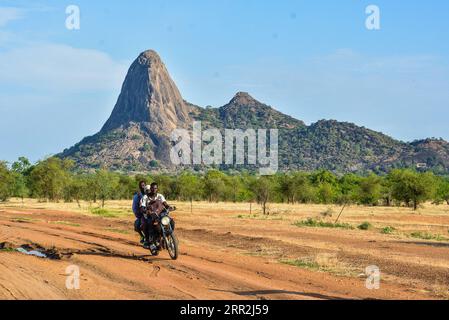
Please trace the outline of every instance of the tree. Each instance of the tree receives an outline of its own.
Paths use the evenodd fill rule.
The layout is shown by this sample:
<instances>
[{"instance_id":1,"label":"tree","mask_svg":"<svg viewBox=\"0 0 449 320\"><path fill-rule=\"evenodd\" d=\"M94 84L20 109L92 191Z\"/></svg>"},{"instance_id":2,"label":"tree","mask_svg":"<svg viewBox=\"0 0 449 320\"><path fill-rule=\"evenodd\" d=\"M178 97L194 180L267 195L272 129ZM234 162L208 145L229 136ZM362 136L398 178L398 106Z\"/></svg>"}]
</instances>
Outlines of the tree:
<instances>
[{"instance_id":1,"label":"tree","mask_svg":"<svg viewBox=\"0 0 449 320\"><path fill-rule=\"evenodd\" d=\"M444 201L449 205L449 178L443 178L439 179L436 189L435 197L437 202Z\"/></svg>"},{"instance_id":2,"label":"tree","mask_svg":"<svg viewBox=\"0 0 449 320\"><path fill-rule=\"evenodd\" d=\"M292 176L287 174L280 174L275 177L278 179L278 186L282 201L284 201L284 197L285 198L287 199L287 203L294 203L296 199L297 192L297 188L296 184L297 180Z\"/></svg>"},{"instance_id":3,"label":"tree","mask_svg":"<svg viewBox=\"0 0 449 320\"><path fill-rule=\"evenodd\" d=\"M392 191L392 184L391 177L390 175L385 177L381 180L381 198L383 199L386 206L391 206L392 200L393 200Z\"/></svg>"},{"instance_id":4,"label":"tree","mask_svg":"<svg viewBox=\"0 0 449 320\"><path fill-rule=\"evenodd\" d=\"M370 205L377 205L381 196L381 178L373 174L372 174L367 177L361 180L360 185L359 193L358 197L361 204Z\"/></svg>"},{"instance_id":5,"label":"tree","mask_svg":"<svg viewBox=\"0 0 449 320\"><path fill-rule=\"evenodd\" d=\"M25 157L19 157L18 160L11 165L11 168L13 172L19 173L26 176L29 175L30 172L33 166L31 164L29 160Z\"/></svg>"},{"instance_id":6,"label":"tree","mask_svg":"<svg viewBox=\"0 0 449 320\"><path fill-rule=\"evenodd\" d=\"M99 194L99 190L98 179L97 181L96 176L97 175L91 174L84 177L85 183L84 198L87 200L92 201L96 203Z\"/></svg>"},{"instance_id":7,"label":"tree","mask_svg":"<svg viewBox=\"0 0 449 320\"><path fill-rule=\"evenodd\" d=\"M87 179L82 175L75 175L77 176L70 177L68 180L66 188L64 188L64 199L66 202L70 202L73 200L75 200L79 208L81 207L80 202L82 198L86 197L87 183Z\"/></svg>"},{"instance_id":8,"label":"tree","mask_svg":"<svg viewBox=\"0 0 449 320\"><path fill-rule=\"evenodd\" d=\"M6 201L10 197L13 181L13 177L6 164L6 162L0 162L0 201L2 202Z\"/></svg>"},{"instance_id":9,"label":"tree","mask_svg":"<svg viewBox=\"0 0 449 320\"><path fill-rule=\"evenodd\" d=\"M113 198L118 199L131 199L133 195L136 191L138 188L138 183L136 183L133 177L126 175L122 174L118 175L117 173L118 181L119 179L116 190L114 190L114 194Z\"/></svg>"},{"instance_id":10,"label":"tree","mask_svg":"<svg viewBox=\"0 0 449 320\"><path fill-rule=\"evenodd\" d=\"M155 176L153 181L157 183L158 185L158 189L164 194L167 199L175 199L177 196L177 192L176 179L170 176L160 174L162 175L159 175ZM150 184L151 179L146 183Z\"/></svg>"},{"instance_id":11,"label":"tree","mask_svg":"<svg viewBox=\"0 0 449 320\"><path fill-rule=\"evenodd\" d=\"M435 177L432 173L423 173L421 174L415 171L408 169L401 170L399 169L391 171L390 176L392 183L392 195L396 200L405 202L408 205L413 204L414 211L418 209L419 204L428 200L433 196Z\"/></svg>"},{"instance_id":12,"label":"tree","mask_svg":"<svg viewBox=\"0 0 449 320\"><path fill-rule=\"evenodd\" d=\"M226 187L224 181L225 176L222 172L215 170L211 170L206 173L204 180L204 193L209 202L215 201L218 202L225 191Z\"/></svg>"},{"instance_id":13,"label":"tree","mask_svg":"<svg viewBox=\"0 0 449 320\"><path fill-rule=\"evenodd\" d=\"M295 199L300 202L302 203L306 203L315 202L316 200L316 191L312 185L310 181L310 175L306 173L300 172L296 173L293 176L295 188Z\"/></svg>"},{"instance_id":14,"label":"tree","mask_svg":"<svg viewBox=\"0 0 449 320\"><path fill-rule=\"evenodd\" d=\"M226 191L225 195L227 200L228 199L233 202L242 201L248 198L249 195L245 187L245 185L244 178L240 175L232 175L230 176L229 176L225 179Z\"/></svg>"},{"instance_id":15,"label":"tree","mask_svg":"<svg viewBox=\"0 0 449 320\"><path fill-rule=\"evenodd\" d=\"M12 196L17 197L22 199L22 203L23 203L23 199L29 195L29 189L27 185L27 180L25 176L23 174L16 172L12 171L11 174L13 182L12 185Z\"/></svg>"},{"instance_id":16,"label":"tree","mask_svg":"<svg viewBox=\"0 0 449 320\"><path fill-rule=\"evenodd\" d=\"M256 180L252 184L252 190L255 196L257 201L262 207L262 211L264 215L269 214L267 211L267 204L273 197L276 186L275 179L271 176L262 176Z\"/></svg>"},{"instance_id":17,"label":"tree","mask_svg":"<svg viewBox=\"0 0 449 320\"><path fill-rule=\"evenodd\" d=\"M340 192L337 196L337 202L346 204L348 203L357 201L359 197L360 189L360 185L363 178L354 174L346 174L338 180L338 185L337 190Z\"/></svg>"},{"instance_id":18,"label":"tree","mask_svg":"<svg viewBox=\"0 0 449 320\"><path fill-rule=\"evenodd\" d=\"M14 162L11 166L11 172L13 179L12 196L21 198L23 203L23 198L28 196L30 192L29 188L27 184L27 178L33 168L29 160L25 157L19 157L18 161Z\"/></svg>"},{"instance_id":19,"label":"tree","mask_svg":"<svg viewBox=\"0 0 449 320\"><path fill-rule=\"evenodd\" d=\"M30 171L30 183L32 187L33 195L48 200L57 201L63 197L63 192L69 181L70 175L69 171L74 165L73 161L65 159L63 160L53 157L40 162Z\"/></svg>"},{"instance_id":20,"label":"tree","mask_svg":"<svg viewBox=\"0 0 449 320\"><path fill-rule=\"evenodd\" d=\"M316 185L318 185L326 183L331 185L334 186L337 184L337 177L331 172L327 170L321 170L316 172L311 175L311 181Z\"/></svg>"},{"instance_id":21,"label":"tree","mask_svg":"<svg viewBox=\"0 0 449 320\"><path fill-rule=\"evenodd\" d=\"M193 209L193 200L198 198L201 194L202 189L202 185L201 181L197 176L190 173L182 173L178 180L179 195L182 200L190 200L191 213Z\"/></svg>"},{"instance_id":22,"label":"tree","mask_svg":"<svg viewBox=\"0 0 449 320\"><path fill-rule=\"evenodd\" d=\"M324 183L320 185L319 186L317 190L317 198L320 203L326 204L333 203L333 202L335 198L335 191L332 185L328 183Z\"/></svg>"},{"instance_id":23,"label":"tree","mask_svg":"<svg viewBox=\"0 0 449 320\"><path fill-rule=\"evenodd\" d=\"M114 192L117 188L119 182L119 178L115 175L103 169L96 171L95 177L96 185L98 188L98 197L102 202L101 206L104 207L105 201L113 197L114 196Z\"/></svg>"},{"instance_id":24,"label":"tree","mask_svg":"<svg viewBox=\"0 0 449 320\"><path fill-rule=\"evenodd\" d=\"M336 187L338 183L337 178L332 172L325 170L321 170L311 174L310 179L314 186L316 186L317 198L318 202L326 204L331 203L335 200L336 194Z\"/></svg>"}]
</instances>

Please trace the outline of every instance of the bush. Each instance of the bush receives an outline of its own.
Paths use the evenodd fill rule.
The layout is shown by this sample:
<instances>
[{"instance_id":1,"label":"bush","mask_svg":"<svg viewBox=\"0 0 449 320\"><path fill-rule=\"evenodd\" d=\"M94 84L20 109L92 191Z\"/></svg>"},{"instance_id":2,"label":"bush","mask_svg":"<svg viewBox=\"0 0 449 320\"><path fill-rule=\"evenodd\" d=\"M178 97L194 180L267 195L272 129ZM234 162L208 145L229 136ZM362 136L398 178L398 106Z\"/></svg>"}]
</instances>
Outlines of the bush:
<instances>
[{"instance_id":1,"label":"bush","mask_svg":"<svg viewBox=\"0 0 449 320\"><path fill-rule=\"evenodd\" d=\"M149 163L150 167L155 168L159 166L159 165L157 160L151 160Z\"/></svg>"},{"instance_id":2,"label":"bush","mask_svg":"<svg viewBox=\"0 0 449 320\"><path fill-rule=\"evenodd\" d=\"M390 234L394 232L395 231L397 230L395 228L390 226L385 226L387 227L382 228L381 233L384 234Z\"/></svg>"},{"instance_id":3,"label":"bush","mask_svg":"<svg viewBox=\"0 0 449 320\"><path fill-rule=\"evenodd\" d=\"M354 227L349 224L345 223L337 223L325 222L317 220L312 218L308 218L307 220L299 221L294 223L295 226L301 227L305 226L306 227L314 227L331 228L350 229L354 229Z\"/></svg>"},{"instance_id":4,"label":"bush","mask_svg":"<svg viewBox=\"0 0 449 320\"><path fill-rule=\"evenodd\" d=\"M134 134L133 136L132 134L131 140L140 140L141 138L141 136L136 134Z\"/></svg>"},{"instance_id":5,"label":"bush","mask_svg":"<svg viewBox=\"0 0 449 320\"><path fill-rule=\"evenodd\" d=\"M368 230L372 228L372 224L368 222L363 222L362 224L358 226L358 229L363 230Z\"/></svg>"},{"instance_id":6,"label":"bush","mask_svg":"<svg viewBox=\"0 0 449 320\"><path fill-rule=\"evenodd\" d=\"M419 232L412 232L410 235L411 237L421 239L428 240L432 240L443 241L448 239L440 235L436 235L429 233L425 232L421 232L417 231Z\"/></svg>"}]
</instances>

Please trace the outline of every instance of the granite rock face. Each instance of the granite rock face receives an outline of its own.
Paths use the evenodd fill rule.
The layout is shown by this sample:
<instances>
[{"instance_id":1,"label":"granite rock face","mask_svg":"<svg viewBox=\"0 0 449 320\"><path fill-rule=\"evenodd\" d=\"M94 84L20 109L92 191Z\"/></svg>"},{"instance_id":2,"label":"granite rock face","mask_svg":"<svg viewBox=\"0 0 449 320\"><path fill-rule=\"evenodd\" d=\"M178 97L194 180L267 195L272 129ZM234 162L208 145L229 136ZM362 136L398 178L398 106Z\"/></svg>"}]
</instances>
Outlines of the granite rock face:
<instances>
[{"instance_id":1,"label":"granite rock face","mask_svg":"<svg viewBox=\"0 0 449 320\"><path fill-rule=\"evenodd\" d=\"M133 62L124 81L120 95L110 117L105 124L101 131L105 132L125 126L131 122L145 124L151 130L156 131L160 131L165 129L170 131L180 125L183 126L186 122L190 121L189 112L177 87L171 78L164 64L158 54L151 49L140 54L138 58Z\"/></svg>"},{"instance_id":2,"label":"granite rock face","mask_svg":"<svg viewBox=\"0 0 449 320\"><path fill-rule=\"evenodd\" d=\"M170 164L170 142L169 137L173 129L186 127L191 124L191 120L188 107L158 54L152 50L147 50L139 55L129 68L116 104L109 118L99 132L92 136L84 138L81 142L70 148L63 151L59 156L73 158L80 169L98 168L102 167L113 170L134 171L141 171L156 167L160 164Z\"/></svg>"}]
</instances>

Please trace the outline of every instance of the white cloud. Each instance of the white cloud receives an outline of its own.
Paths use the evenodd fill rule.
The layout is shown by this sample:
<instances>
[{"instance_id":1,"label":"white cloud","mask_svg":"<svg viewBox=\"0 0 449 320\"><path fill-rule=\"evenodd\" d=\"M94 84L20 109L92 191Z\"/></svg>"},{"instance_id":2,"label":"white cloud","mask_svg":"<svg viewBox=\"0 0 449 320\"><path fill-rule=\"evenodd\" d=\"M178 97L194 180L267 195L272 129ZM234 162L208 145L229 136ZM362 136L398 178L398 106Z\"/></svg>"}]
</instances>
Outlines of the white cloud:
<instances>
[{"instance_id":1,"label":"white cloud","mask_svg":"<svg viewBox=\"0 0 449 320\"><path fill-rule=\"evenodd\" d=\"M0 49L0 136L9 138L0 140L0 149L5 151L2 157L11 161L24 153L35 161L45 154L56 153L77 142L85 136L96 132L108 117L116 100L130 61L118 61L106 53L96 50L76 48L66 45L50 43L37 43L20 41ZM18 123L15 119L22 119Z\"/></svg>"},{"instance_id":2,"label":"white cloud","mask_svg":"<svg viewBox=\"0 0 449 320\"><path fill-rule=\"evenodd\" d=\"M37 44L13 49L0 53L0 83L32 89L40 92L51 90L56 90L68 93L72 92L96 90L119 90L130 62L122 62L113 60L110 56L103 52L89 49L81 49L59 44Z\"/></svg>"},{"instance_id":3,"label":"white cloud","mask_svg":"<svg viewBox=\"0 0 449 320\"><path fill-rule=\"evenodd\" d=\"M20 8L6 7L0 7L0 27L4 27L5 26L11 21L17 20L22 18L24 14L23 10L19 9Z\"/></svg>"}]
</instances>

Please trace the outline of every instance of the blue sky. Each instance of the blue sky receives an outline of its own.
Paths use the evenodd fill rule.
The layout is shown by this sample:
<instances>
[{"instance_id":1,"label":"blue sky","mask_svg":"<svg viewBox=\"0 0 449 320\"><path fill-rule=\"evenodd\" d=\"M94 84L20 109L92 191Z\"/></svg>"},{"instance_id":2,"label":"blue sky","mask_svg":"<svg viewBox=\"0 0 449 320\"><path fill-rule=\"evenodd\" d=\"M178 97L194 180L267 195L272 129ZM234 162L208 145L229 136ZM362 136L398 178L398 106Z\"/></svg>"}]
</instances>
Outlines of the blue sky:
<instances>
[{"instance_id":1,"label":"blue sky","mask_svg":"<svg viewBox=\"0 0 449 320\"><path fill-rule=\"evenodd\" d=\"M224 0L220 1L188 0L96 1L42 1L0 0L0 159L11 161L23 155L34 161L55 153L98 131L111 113L128 67L141 51L152 48L158 51L185 99L198 105L219 107L227 103L237 91L247 91L257 99L310 124L321 119L334 119L351 122L380 131L405 141L428 137L442 137L449 140L449 4L447 0L416 1L351 0L285 1ZM365 28L365 8L372 3L380 8L381 29L373 31ZM76 4L81 10L81 30L69 30L65 28L66 6Z\"/></svg>"}]
</instances>

